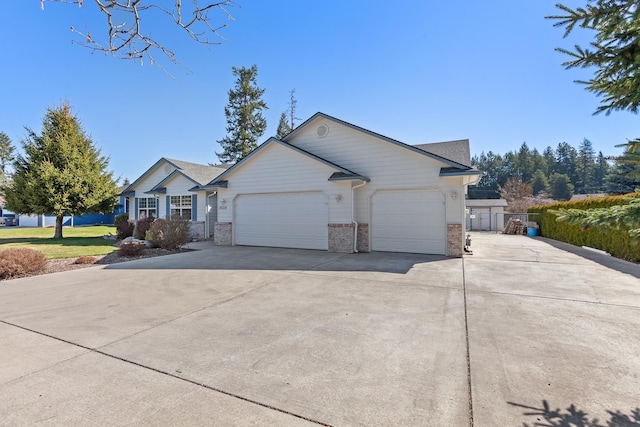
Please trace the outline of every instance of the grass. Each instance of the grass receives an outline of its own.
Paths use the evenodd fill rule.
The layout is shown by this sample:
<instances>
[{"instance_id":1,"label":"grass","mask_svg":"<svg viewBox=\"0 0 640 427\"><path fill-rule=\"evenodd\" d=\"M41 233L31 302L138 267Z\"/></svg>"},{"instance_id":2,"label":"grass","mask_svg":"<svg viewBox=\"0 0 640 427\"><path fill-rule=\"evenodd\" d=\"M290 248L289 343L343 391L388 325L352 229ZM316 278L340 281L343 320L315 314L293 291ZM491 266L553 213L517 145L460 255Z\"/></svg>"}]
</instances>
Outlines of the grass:
<instances>
[{"instance_id":1,"label":"grass","mask_svg":"<svg viewBox=\"0 0 640 427\"><path fill-rule=\"evenodd\" d=\"M92 256L106 255L117 250L113 245L114 241L103 239L104 235L117 233L114 226L88 226L86 227L63 227L63 239L53 239L54 228L30 228L0 227L0 250L6 249L10 247L24 247L39 250L49 259L69 258L83 256L83 255Z\"/></svg>"}]
</instances>

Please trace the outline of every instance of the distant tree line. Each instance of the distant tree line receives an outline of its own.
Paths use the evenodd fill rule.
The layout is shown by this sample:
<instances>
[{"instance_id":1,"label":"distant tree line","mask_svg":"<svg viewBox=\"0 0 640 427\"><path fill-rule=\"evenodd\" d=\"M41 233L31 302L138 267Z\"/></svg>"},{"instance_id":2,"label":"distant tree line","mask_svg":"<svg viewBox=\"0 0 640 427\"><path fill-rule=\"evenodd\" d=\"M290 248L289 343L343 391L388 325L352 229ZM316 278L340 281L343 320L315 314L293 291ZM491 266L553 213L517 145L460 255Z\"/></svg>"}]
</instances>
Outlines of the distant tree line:
<instances>
[{"instance_id":1,"label":"distant tree line","mask_svg":"<svg viewBox=\"0 0 640 427\"><path fill-rule=\"evenodd\" d=\"M543 192L549 194L554 200L567 200L574 194L602 193L621 194L632 192L640 185L640 180L631 173L639 168L638 164L625 162L623 157L616 160L609 160L601 151L596 154L591 142L585 138L580 145L576 148L565 142L560 142L555 150L550 145L541 154L536 148L532 149L524 142L518 150L501 155L490 151L475 155L471 159L473 166L486 173L478 184L469 188L469 198L475 199L484 198L500 198L501 190L510 178L530 185L534 196Z\"/></svg>"}]
</instances>

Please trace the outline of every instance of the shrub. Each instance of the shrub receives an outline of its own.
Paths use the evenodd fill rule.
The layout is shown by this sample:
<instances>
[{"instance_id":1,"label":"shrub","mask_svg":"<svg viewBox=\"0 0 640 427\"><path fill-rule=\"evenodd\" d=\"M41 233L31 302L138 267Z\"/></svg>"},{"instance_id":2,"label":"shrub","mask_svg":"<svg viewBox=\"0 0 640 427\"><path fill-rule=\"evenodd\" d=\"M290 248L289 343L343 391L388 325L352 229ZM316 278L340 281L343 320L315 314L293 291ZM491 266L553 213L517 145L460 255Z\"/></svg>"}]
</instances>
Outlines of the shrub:
<instances>
[{"instance_id":1,"label":"shrub","mask_svg":"<svg viewBox=\"0 0 640 427\"><path fill-rule=\"evenodd\" d=\"M7 279L12 277L35 273L42 271L46 267L47 261L46 257L39 251L27 248L10 248L0 252L0 279Z\"/></svg>"},{"instance_id":2,"label":"shrub","mask_svg":"<svg viewBox=\"0 0 640 427\"><path fill-rule=\"evenodd\" d=\"M77 264L91 264L95 263L96 259L95 257L91 256L81 256L77 258L74 263Z\"/></svg>"},{"instance_id":3,"label":"shrub","mask_svg":"<svg viewBox=\"0 0 640 427\"><path fill-rule=\"evenodd\" d=\"M129 213L124 213L116 216L114 220L114 224L116 228L117 236L118 240L122 240L133 235L135 224L129 220Z\"/></svg>"},{"instance_id":4,"label":"shrub","mask_svg":"<svg viewBox=\"0 0 640 427\"><path fill-rule=\"evenodd\" d=\"M152 224L156 219L155 217L151 216L140 219L136 222L135 228L133 233L133 237L140 240L144 240L147 232L150 228Z\"/></svg>"},{"instance_id":5,"label":"shrub","mask_svg":"<svg viewBox=\"0 0 640 427\"><path fill-rule=\"evenodd\" d=\"M188 220L175 217L168 219L158 219L151 224L150 232L152 242L160 248L172 250L177 249L186 244L191 240L190 223Z\"/></svg>"},{"instance_id":6,"label":"shrub","mask_svg":"<svg viewBox=\"0 0 640 427\"><path fill-rule=\"evenodd\" d=\"M635 262L640 261L640 246L632 242L628 229L622 228L600 227L592 227L586 228L576 225L556 221L557 216L549 211L562 208L569 209L582 209L607 208L618 205L628 204L630 197L639 197L634 193L628 195L586 199L567 202L562 202L541 206L535 206L529 209L530 218L532 213L537 214L542 236L580 246L587 246L610 252L613 256Z\"/></svg>"},{"instance_id":7,"label":"shrub","mask_svg":"<svg viewBox=\"0 0 640 427\"><path fill-rule=\"evenodd\" d=\"M118 251L119 256L128 257L139 256L143 254L146 247L145 242L131 241L129 242L124 242L120 244Z\"/></svg>"}]
</instances>

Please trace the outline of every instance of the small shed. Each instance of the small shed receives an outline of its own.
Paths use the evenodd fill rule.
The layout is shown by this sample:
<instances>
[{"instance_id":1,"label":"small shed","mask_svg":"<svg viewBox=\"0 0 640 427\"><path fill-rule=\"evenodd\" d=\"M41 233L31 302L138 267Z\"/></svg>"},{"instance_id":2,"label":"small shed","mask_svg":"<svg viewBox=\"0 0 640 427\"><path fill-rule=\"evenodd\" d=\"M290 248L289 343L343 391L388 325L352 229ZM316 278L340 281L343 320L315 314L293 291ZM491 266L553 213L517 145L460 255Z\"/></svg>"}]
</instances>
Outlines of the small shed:
<instances>
[{"instance_id":1,"label":"small shed","mask_svg":"<svg viewBox=\"0 0 640 427\"><path fill-rule=\"evenodd\" d=\"M508 205L506 200L502 199L465 199L466 207L466 229L472 231L502 231L504 228L504 208Z\"/></svg>"}]
</instances>

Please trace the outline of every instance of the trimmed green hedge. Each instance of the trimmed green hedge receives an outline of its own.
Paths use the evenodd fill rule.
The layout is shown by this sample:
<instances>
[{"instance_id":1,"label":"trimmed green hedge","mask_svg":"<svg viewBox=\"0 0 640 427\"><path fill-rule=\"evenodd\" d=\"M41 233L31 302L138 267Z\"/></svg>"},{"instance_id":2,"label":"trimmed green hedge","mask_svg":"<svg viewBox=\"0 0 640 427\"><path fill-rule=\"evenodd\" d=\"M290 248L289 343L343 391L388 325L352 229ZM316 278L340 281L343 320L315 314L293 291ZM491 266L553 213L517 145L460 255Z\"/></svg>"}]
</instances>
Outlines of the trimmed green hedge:
<instances>
[{"instance_id":1,"label":"trimmed green hedge","mask_svg":"<svg viewBox=\"0 0 640 427\"><path fill-rule=\"evenodd\" d=\"M580 209L607 208L612 206L628 204L628 198L640 197L637 192L625 195L586 199L566 202L562 202L541 206L533 206L527 211L531 214L538 214L539 218L534 218L539 222L541 235L553 239L579 246L586 246L603 250L610 253L614 256L634 262L640 262L640 245L631 243L631 237L626 229L604 228L591 227L586 229L576 225L556 221L556 215L547 211L561 208L570 209Z\"/></svg>"}]
</instances>

